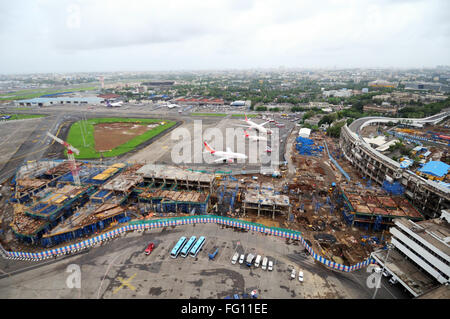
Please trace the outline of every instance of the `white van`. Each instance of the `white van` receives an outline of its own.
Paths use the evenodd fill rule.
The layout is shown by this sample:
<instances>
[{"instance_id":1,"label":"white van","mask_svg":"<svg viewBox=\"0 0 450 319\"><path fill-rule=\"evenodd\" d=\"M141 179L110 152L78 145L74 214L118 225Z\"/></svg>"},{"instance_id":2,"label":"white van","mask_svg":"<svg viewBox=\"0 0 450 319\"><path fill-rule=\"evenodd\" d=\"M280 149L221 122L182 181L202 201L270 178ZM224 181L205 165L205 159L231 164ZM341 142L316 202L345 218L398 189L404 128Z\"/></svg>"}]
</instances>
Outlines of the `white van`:
<instances>
[{"instance_id":1,"label":"white van","mask_svg":"<svg viewBox=\"0 0 450 319\"><path fill-rule=\"evenodd\" d=\"M231 261L232 264L236 264L237 261L239 257L239 253L236 252L233 257Z\"/></svg>"},{"instance_id":2,"label":"white van","mask_svg":"<svg viewBox=\"0 0 450 319\"><path fill-rule=\"evenodd\" d=\"M268 258L266 257L264 257L262 263L262 267L260 267L264 270L266 270L268 261Z\"/></svg>"},{"instance_id":3,"label":"white van","mask_svg":"<svg viewBox=\"0 0 450 319\"><path fill-rule=\"evenodd\" d=\"M260 256L262 255L257 255L254 265L256 266L254 267L259 267L260 262L262 257Z\"/></svg>"}]
</instances>

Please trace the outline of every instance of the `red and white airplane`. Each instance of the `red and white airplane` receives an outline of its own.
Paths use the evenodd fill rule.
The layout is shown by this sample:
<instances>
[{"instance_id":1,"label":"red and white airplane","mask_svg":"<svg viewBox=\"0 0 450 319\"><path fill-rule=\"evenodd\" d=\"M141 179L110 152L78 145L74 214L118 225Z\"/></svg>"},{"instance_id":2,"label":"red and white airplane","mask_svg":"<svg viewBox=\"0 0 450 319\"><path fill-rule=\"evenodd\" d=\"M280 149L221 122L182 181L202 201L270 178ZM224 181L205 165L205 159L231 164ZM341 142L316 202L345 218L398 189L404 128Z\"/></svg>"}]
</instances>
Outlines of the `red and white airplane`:
<instances>
[{"instance_id":1,"label":"red and white airplane","mask_svg":"<svg viewBox=\"0 0 450 319\"><path fill-rule=\"evenodd\" d=\"M263 136L253 135L253 136L248 134L248 133L245 129L244 131L245 137L249 139L249 140L256 141L260 140L265 141L267 141L267 138Z\"/></svg>"},{"instance_id":2,"label":"red and white airplane","mask_svg":"<svg viewBox=\"0 0 450 319\"><path fill-rule=\"evenodd\" d=\"M220 157L218 159L214 160L214 162L233 163L235 158L236 159L247 159L247 157L245 154L232 152L230 148L227 147L227 151L226 152L222 151L217 151L212 148L205 142L204 143L207 152L216 157Z\"/></svg>"},{"instance_id":3,"label":"red and white airplane","mask_svg":"<svg viewBox=\"0 0 450 319\"><path fill-rule=\"evenodd\" d=\"M256 129L259 133L266 134L270 134L273 132L269 129L263 126L270 122L268 121L261 124L258 124L252 121L247 118L246 113L245 116L245 120L244 120L247 124L250 130L251 129Z\"/></svg>"}]
</instances>

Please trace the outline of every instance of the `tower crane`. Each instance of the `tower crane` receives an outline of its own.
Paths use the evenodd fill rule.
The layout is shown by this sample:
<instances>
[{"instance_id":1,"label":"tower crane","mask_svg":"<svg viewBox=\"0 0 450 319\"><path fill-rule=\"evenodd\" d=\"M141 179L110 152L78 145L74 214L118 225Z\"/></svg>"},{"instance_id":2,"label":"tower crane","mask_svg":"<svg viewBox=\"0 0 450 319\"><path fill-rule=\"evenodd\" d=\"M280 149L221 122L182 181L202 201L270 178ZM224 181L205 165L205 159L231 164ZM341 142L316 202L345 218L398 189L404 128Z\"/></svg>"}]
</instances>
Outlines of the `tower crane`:
<instances>
[{"instance_id":1,"label":"tower crane","mask_svg":"<svg viewBox=\"0 0 450 319\"><path fill-rule=\"evenodd\" d=\"M63 146L67 149L68 158L70 163L71 163L71 170L74 182L77 186L81 184L78 172L78 170L73 153L79 155L80 151L68 143L50 133L51 132L47 132L47 135Z\"/></svg>"}]
</instances>

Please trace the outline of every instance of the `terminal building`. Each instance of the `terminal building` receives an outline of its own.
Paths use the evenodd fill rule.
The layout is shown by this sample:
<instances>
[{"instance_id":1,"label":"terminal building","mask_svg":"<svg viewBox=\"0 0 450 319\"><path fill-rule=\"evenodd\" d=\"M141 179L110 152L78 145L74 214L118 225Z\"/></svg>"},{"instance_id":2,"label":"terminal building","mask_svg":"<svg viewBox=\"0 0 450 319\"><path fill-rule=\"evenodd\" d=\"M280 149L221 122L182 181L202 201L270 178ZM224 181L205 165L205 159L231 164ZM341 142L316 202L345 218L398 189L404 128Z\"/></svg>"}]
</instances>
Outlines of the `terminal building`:
<instances>
[{"instance_id":1,"label":"terminal building","mask_svg":"<svg viewBox=\"0 0 450 319\"><path fill-rule=\"evenodd\" d=\"M64 104L82 105L86 104L93 105L98 105L104 102L106 99L99 97L69 97L60 96L56 97L40 97L31 99L19 100L15 101L15 106L20 106L39 107Z\"/></svg>"},{"instance_id":2,"label":"terminal building","mask_svg":"<svg viewBox=\"0 0 450 319\"><path fill-rule=\"evenodd\" d=\"M390 232L392 235L391 243L393 247L388 250L380 250L372 253L372 257L390 273L395 280L406 288L414 297L418 297L442 286L447 285L450 281L450 211L444 209L440 218L417 222L402 218L394 220L394 227L390 228Z\"/></svg>"}]
</instances>

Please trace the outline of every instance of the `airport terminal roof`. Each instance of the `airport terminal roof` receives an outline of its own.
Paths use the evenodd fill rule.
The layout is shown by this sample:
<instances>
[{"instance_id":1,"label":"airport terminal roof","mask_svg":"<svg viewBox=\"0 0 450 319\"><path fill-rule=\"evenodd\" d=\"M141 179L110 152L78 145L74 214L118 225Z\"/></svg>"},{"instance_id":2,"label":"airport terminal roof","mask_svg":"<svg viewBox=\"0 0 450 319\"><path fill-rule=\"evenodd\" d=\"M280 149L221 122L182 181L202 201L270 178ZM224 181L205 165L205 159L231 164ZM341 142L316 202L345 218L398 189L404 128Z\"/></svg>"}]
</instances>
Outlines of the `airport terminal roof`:
<instances>
[{"instance_id":1,"label":"airport terminal roof","mask_svg":"<svg viewBox=\"0 0 450 319\"><path fill-rule=\"evenodd\" d=\"M56 96L54 97L42 97L29 99L19 100L16 102L21 103L32 103L30 104L47 103L52 102L59 103L60 101L64 101L64 103L68 102L81 101L89 103L99 103L105 100L102 98L97 97L93 96L85 97L70 97L60 96Z\"/></svg>"},{"instance_id":2,"label":"airport terminal roof","mask_svg":"<svg viewBox=\"0 0 450 319\"><path fill-rule=\"evenodd\" d=\"M446 175L450 167L450 165L447 164L440 161L432 161L425 163L419 170L419 172L440 177L442 177Z\"/></svg>"}]
</instances>

